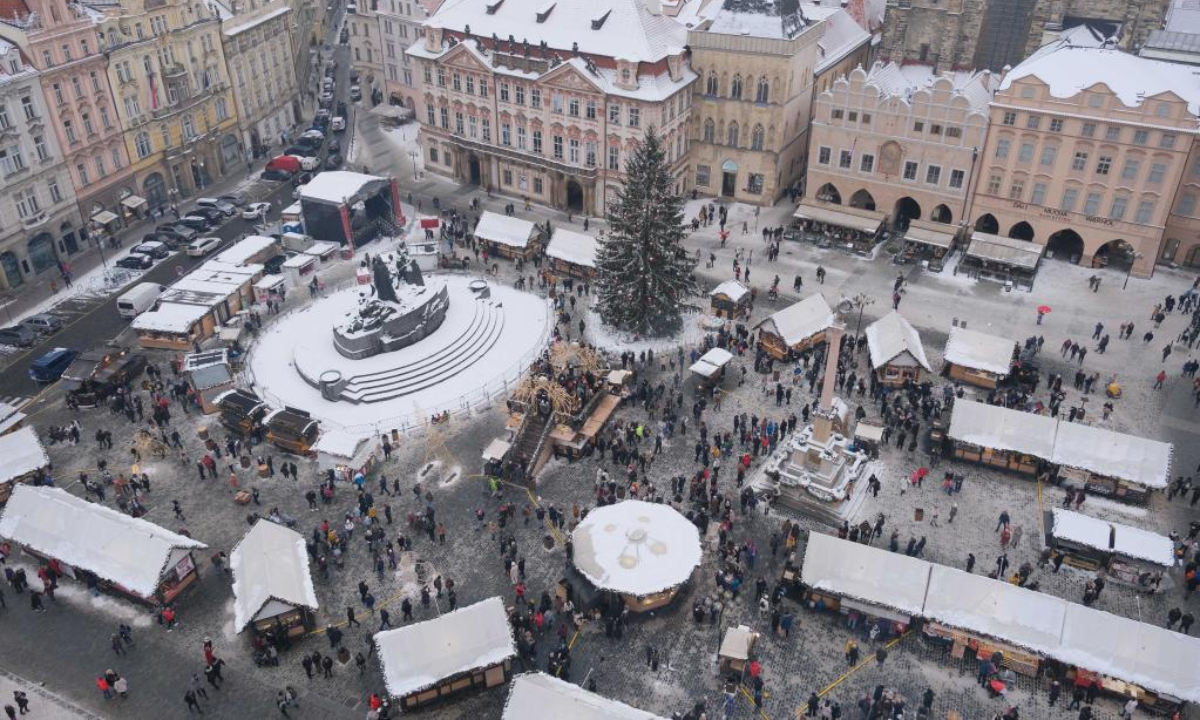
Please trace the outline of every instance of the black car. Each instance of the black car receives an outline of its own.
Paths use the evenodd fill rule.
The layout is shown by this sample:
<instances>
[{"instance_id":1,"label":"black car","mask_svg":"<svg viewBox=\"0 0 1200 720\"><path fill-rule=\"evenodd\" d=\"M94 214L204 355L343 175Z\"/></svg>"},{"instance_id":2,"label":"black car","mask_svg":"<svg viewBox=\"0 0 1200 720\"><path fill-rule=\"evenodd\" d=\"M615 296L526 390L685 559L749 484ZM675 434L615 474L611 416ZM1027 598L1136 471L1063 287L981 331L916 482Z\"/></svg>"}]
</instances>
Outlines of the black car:
<instances>
[{"instance_id":1,"label":"black car","mask_svg":"<svg viewBox=\"0 0 1200 720\"><path fill-rule=\"evenodd\" d=\"M182 242L176 233L169 234L159 231L146 234L142 239L142 243L151 242L158 242L165 245L172 250L177 249Z\"/></svg>"},{"instance_id":2,"label":"black car","mask_svg":"<svg viewBox=\"0 0 1200 720\"><path fill-rule=\"evenodd\" d=\"M206 217L199 215L189 215L180 219L179 224L183 225L194 230L198 233L207 232L212 224Z\"/></svg>"},{"instance_id":3,"label":"black car","mask_svg":"<svg viewBox=\"0 0 1200 720\"><path fill-rule=\"evenodd\" d=\"M333 154L328 156L325 164L326 168L331 170L340 167L344 159L339 155Z\"/></svg>"},{"instance_id":4,"label":"black car","mask_svg":"<svg viewBox=\"0 0 1200 720\"><path fill-rule=\"evenodd\" d=\"M14 325L14 326L0 330L0 345L6 345L18 347L30 347L36 343L40 337L40 334L29 328L21 325Z\"/></svg>"},{"instance_id":5,"label":"black car","mask_svg":"<svg viewBox=\"0 0 1200 720\"><path fill-rule=\"evenodd\" d=\"M337 116L345 117L347 114L347 105L345 101L338 101L337 106Z\"/></svg>"},{"instance_id":6,"label":"black car","mask_svg":"<svg viewBox=\"0 0 1200 720\"><path fill-rule=\"evenodd\" d=\"M261 180L276 182L282 182L290 180L292 176L291 173L281 170L265 170L260 176Z\"/></svg>"},{"instance_id":7,"label":"black car","mask_svg":"<svg viewBox=\"0 0 1200 720\"><path fill-rule=\"evenodd\" d=\"M220 210L216 208L204 206L199 206L189 211L188 215L203 217L209 221L210 225L214 226L218 225L225 220L227 216Z\"/></svg>"},{"instance_id":8,"label":"black car","mask_svg":"<svg viewBox=\"0 0 1200 720\"><path fill-rule=\"evenodd\" d=\"M335 138L329 141L328 148L329 153L340 153L340 142Z\"/></svg>"},{"instance_id":9,"label":"black car","mask_svg":"<svg viewBox=\"0 0 1200 720\"><path fill-rule=\"evenodd\" d=\"M121 268L142 270L147 269L153 266L154 260L150 256L139 253L130 253L129 255L117 261L116 265Z\"/></svg>"},{"instance_id":10,"label":"black car","mask_svg":"<svg viewBox=\"0 0 1200 720\"><path fill-rule=\"evenodd\" d=\"M198 235L197 231L185 225L176 223L159 225L155 230L155 234L161 236L170 238L181 244L189 242Z\"/></svg>"},{"instance_id":11,"label":"black car","mask_svg":"<svg viewBox=\"0 0 1200 720\"><path fill-rule=\"evenodd\" d=\"M283 254L279 254L270 258L263 263L265 274L280 274L283 263L287 260L287 256Z\"/></svg>"}]
</instances>

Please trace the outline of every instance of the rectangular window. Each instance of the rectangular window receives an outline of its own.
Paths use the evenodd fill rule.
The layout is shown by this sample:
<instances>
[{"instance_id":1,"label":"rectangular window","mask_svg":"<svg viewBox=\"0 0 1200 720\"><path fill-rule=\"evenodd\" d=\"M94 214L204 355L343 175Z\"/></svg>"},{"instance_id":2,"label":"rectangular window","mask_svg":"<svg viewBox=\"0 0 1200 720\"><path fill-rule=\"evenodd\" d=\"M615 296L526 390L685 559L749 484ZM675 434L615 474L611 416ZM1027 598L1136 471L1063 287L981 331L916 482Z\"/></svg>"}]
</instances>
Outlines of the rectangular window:
<instances>
[{"instance_id":1,"label":"rectangular window","mask_svg":"<svg viewBox=\"0 0 1200 720\"><path fill-rule=\"evenodd\" d=\"M4 129L6 130L12 127L11 120L7 112L7 106L0 100L0 129Z\"/></svg>"},{"instance_id":2,"label":"rectangular window","mask_svg":"<svg viewBox=\"0 0 1200 720\"><path fill-rule=\"evenodd\" d=\"M1110 218L1114 220L1123 220L1127 210L1128 198L1121 196L1116 196L1113 200L1110 210Z\"/></svg>"},{"instance_id":3,"label":"rectangular window","mask_svg":"<svg viewBox=\"0 0 1200 720\"><path fill-rule=\"evenodd\" d=\"M471 139L477 139L478 135L478 124L476 116L473 115L468 117L468 137Z\"/></svg>"},{"instance_id":4,"label":"rectangular window","mask_svg":"<svg viewBox=\"0 0 1200 720\"><path fill-rule=\"evenodd\" d=\"M527 144L527 131L525 127L521 126L516 128L517 148L520 150L526 150Z\"/></svg>"},{"instance_id":5,"label":"rectangular window","mask_svg":"<svg viewBox=\"0 0 1200 720\"><path fill-rule=\"evenodd\" d=\"M503 146L511 146L511 128L509 123L501 123L501 130L500 141Z\"/></svg>"},{"instance_id":6,"label":"rectangular window","mask_svg":"<svg viewBox=\"0 0 1200 720\"><path fill-rule=\"evenodd\" d=\"M459 136L463 135L465 131L464 124L464 115L460 112L455 112L455 131Z\"/></svg>"},{"instance_id":7,"label":"rectangular window","mask_svg":"<svg viewBox=\"0 0 1200 720\"><path fill-rule=\"evenodd\" d=\"M949 187L955 189L962 189L965 179L965 171L959 169L951 170L949 181Z\"/></svg>"},{"instance_id":8,"label":"rectangular window","mask_svg":"<svg viewBox=\"0 0 1200 720\"><path fill-rule=\"evenodd\" d=\"M906 161L904 166L903 175L903 179L908 180L916 180L919 168L919 163L915 161Z\"/></svg>"},{"instance_id":9,"label":"rectangular window","mask_svg":"<svg viewBox=\"0 0 1200 720\"><path fill-rule=\"evenodd\" d=\"M1194 217L1197 204L1197 195L1193 193L1185 193L1181 195L1179 203L1177 207L1176 213L1183 216Z\"/></svg>"},{"instance_id":10,"label":"rectangular window","mask_svg":"<svg viewBox=\"0 0 1200 720\"><path fill-rule=\"evenodd\" d=\"M872 173L874 165L874 156L869 154L863 154L860 158L860 171L864 173Z\"/></svg>"},{"instance_id":11,"label":"rectangular window","mask_svg":"<svg viewBox=\"0 0 1200 720\"><path fill-rule=\"evenodd\" d=\"M27 120L33 120L37 118L36 107L31 96L23 96L21 99L21 103L23 108L24 114Z\"/></svg>"},{"instance_id":12,"label":"rectangular window","mask_svg":"<svg viewBox=\"0 0 1200 720\"><path fill-rule=\"evenodd\" d=\"M513 185L513 176L511 170L505 169L502 173L502 180L504 185L509 186Z\"/></svg>"},{"instance_id":13,"label":"rectangular window","mask_svg":"<svg viewBox=\"0 0 1200 720\"><path fill-rule=\"evenodd\" d=\"M499 100L503 102L510 102L510 85L506 82L501 82L498 84L499 92Z\"/></svg>"},{"instance_id":14,"label":"rectangular window","mask_svg":"<svg viewBox=\"0 0 1200 720\"><path fill-rule=\"evenodd\" d=\"M427 108L427 124L436 126L437 121L436 118L436 112L435 108L430 104Z\"/></svg>"},{"instance_id":15,"label":"rectangular window","mask_svg":"<svg viewBox=\"0 0 1200 720\"><path fill-rule=\"evenodd\" d=\"M1140 161L1135 159L1127 159L1122 169L1121 176L1122 179L1131 181L1136 179L1140 168Z\"/></svg>"},{"instance_id":16,"label":"rectangular window","mask_svg":"<svg viewBox=\"0 0 1200 720\"><path fill-rule=\"evenodd\" d=\"M1002 182L1002 176L997 174L989 175L989 179L987 185L987 193L991 195L998 195L1000 191Z\"/></svg>"},{"instance_id":17,"label":"rectangular window","mask_svg":"<svg viewBox=\"0 0 1200 720\"><path fill-rule=\"evenodd\" d=\"M945 130L945 137L950 138L961 138L961 128L957 126L948 126Z\"/></svg>"},{"instance_id":18,"label":"rectangular window","mask_svg":"<svg viewBox=\"0 0 1200 720\"><path fill-rule=\"evenodd\" d=\"M861 119L862 124L867 125L871 124L872 115L869 113L863 113Z\"/></svg>"},{"instance_id":19,"label":"rectangular window","mask_svg":"<svg viewBox=\"0 0 1200 720\"><path fill-rule=\"evenodd\" d=\"M1115 142L1120 141L1122 133L1122 128L1114 125L1110 125L1106 127L1105 138L1108 141Z\"/></svg>"},{"instance_id":20,"label":"rectangular window","mask_svg":"<svg viewBox=\"0 0 1200 720\"><path fill-rule=\"evenodd\" d=\"M940 183L941 167L934 165L927 166L925 182L932 185L937 185Z\"/></svg>"},{"instance_id":21,"label":"rectangular window","mask_svg":"<svg viewBox=\"0 0 1200 720\"><path fill-rule=\"evenodd\" d=\"M457 91L461 91L462 87L462 80L460 72L454 72L452 75L452 84L453 90Z\"/></svg>"},{"instance_id":22,"label":"rectangular window","mask_svg":"<svg viewBox=\"0 0 1200 720\"><path fill-rule=\"evenodd\" d=\"M1055 164L1057 153L1057 148L1054 146L1046 146L1042 148L1040 159L1040 164L1044 166L1052 166Z\"/></svg>"},{"instance_id":23,"label":"rectangular window","mask_svg":"<svg viewBox=\"0 0 1200 720\"><path fill-rule=\"evenodd\" d=\"M553 137L553 158L561 160L563 157L563 137L557 135Z\"/></svg>"},{"instance_id":24,"label":"rectangular window","mask_svg":"<svg viewBox=\"0 0 1200 720\"><path fill-rule=\"evenodd\" d=\"M441 125L442 129L449 129L449 113L448 108L442 106L439 110Z\"/></svg>"},{"instance_id":25,"label":"rectangular window","mask_svg":"<svg viewBox=\"0 0 1200 720\"><path fill-rule=\"evenodd\" d=\"M438 163L439 156L438 149L431 147L429 151L430 162L434 163Z\"/></svg>"},{"instance_id":26,"label":"rectangular window","mask_svg":"<svg viewBox=\"0 0 1200 720\"><path fill-rule=\"evenodd\" d=\"M914 121L913 126L913 131L919 133L924 132L924 125L923 121Z\"/></svg>"},{"instance_id":27,"label":"rectangular window","mask_svg":"<svg viewBox=\"0 0 1200 720\"><path fill-rule=\"evenodd\" d=\"M491 132L490 119L485 117L481 119L482 141L486 143L491 143Z\"/></svg>"},{"instance_id":28,"label":"rectangular window","mask_svg":"<svg viewBox=\"0 0 1200 720\"><path fill-rule=\"evenodd\" d=\"M1160 136L1159 147L1165 149L1171 149L1175 147L1176 139L1176 135L1168 133L1165 133Z\"/></svg>"},{"instance_id":29,"label":"rectangular window","mask_svg":"<svg viewBox=\"0 0 1200 720\"><path fill-rule=\"evenodd\" d=\"M533 191L535 194L540 195L543 193L543 180L540 176L533 178Z\"/></svg>"},{"instance_id":30,"label":"rectangular window","mask_svg":"<svg viewBox=\"0 0 1200 720\"><path fill-rule=\"evenodd\" d=\"M1091 122L1085 122L1081 127L1081 136L1090 138L1095 136L1096 124Z\"/></svg>"},{"instance_id":31,"label":"rectangular window","mask_svg":"<svg viewBox=\"0 0 1200 720\"><path fill-rule=\"evenodd\" d=\"M1167 167L1165 163L1153 163L1148 178L1149 183L1154 184L1159 184L1163 182Z\"/></svg>"},{"instance_id":32,"label":"rectangular window","mask_svg":"<svg viewBox=\"0 0 1200 720\"><path fill-rule=\"evenodd\" d=\"M596 144L593 142L588 142L585 144L584 151L585 165L588 167L596 167Z\"/></svg>"},{"instance_id":33,"label":"rectangular window","mask_svg":"<svg viewBox=\"0 0 1200 720\"><path fill-rule=\"evenodd\" d=\"M479 93L482 98L489 98L489 84L487 79L480 78L479 83Z\"/></svg>"},{"instance_id":34,"label":"rectangular window","mask_svg":"<svg viewBox=\"0 0 1200 720\"><path fill-rule=\"evenodd\" d=\"M432 84L432 70L431 66L427 65L423 67L423 79L426 84Z\"/></svg>"},{"instance_id":35,"label":"rectangular window","mask_svg":"<svg viewBox=\"0 0 1200 720\"><path fill-rule=\"evenodd\" d=\"M620 150L618 146L610 146L608 149L608 161L607 166L609 170L620 171ZM708 166L698 166L697 173L697 184L703 185L707 185ZM705 181L700 183L700 176L701 168L704 170Z\"/></svg>"},{"instance_id":36,"label":"rectangular window","mask_svg":"<svg viewBox=\"0 0 1200 720\"><path fill-rule=\"evenodd\" d=\"M437 71L437 85L441 87L446 87L446 72L444 68L438 66Z\"/></svg>"},{"instance_id":37,"label":"rectangular window","mask_svg":"<svg viewBox=\"0 0 1200 720\"><path fill-rule=\"evenodd\" d=\"M1135 214L1135 222L1144 225L1151 223L1154 210L1154 202L1146 200L1139 203L1138 207Z\"/></svg>"},{"instance_id":38,"label":"rectangular window","mask_svg":"<svg viewBox=\"0 0 1200 720\"><path fill-rule=\"evenodd\" d=\"M937 136L942 136L942 126L939 124L931 124L930 129L930 134Z\"/></svg>"},{"instance_id":39,"label":"rectangular window","mask_svg":"<svg viewBox=\"0 0 1200 720\"><path fill-rule=\"evenodd\" d=\"M530 106L535 109L541 109L541 92L539 88L532 88L530 91ZM534 181L536 182L540 182L540 177Z\"/></svg>"},{"instance_id":40,"label":"rectangular window","mask_svg":"<svg viewBox=\"0 0 1200 720\"><path fill-rule=\"evenodd\" d=\"M468 94L475 94L475 77L472 75L467 75L465 79L465 89Z\"/></svg>"},{"instance_id":41,"label":"rectangular window","mask_svg":"<svg viewBox=\"0 0 1200 720\"><path fill-rule=\"evenodd\" d=\"M818 164L823 165L829 165L831 161L831 148L822 146L818 149Z\"/></svg>"},{"instance_id":42,"label":"rectangular window","mask_svg":"<svg viewBox=\"0 0 1200 720\"><path fill-rule=\"evenodd\" d=\"M49 153L47 145L46 145L44 136L39 135L34 137L33 139L35 146L35 151L39 161L46 161L49 157Z\"/></svg>"},{"instance_id":43,"label":"rectangular window","mask_svg":"<svg viewBox=\"0 0 1200 720\"><path fill-rule=\"evenodd\" d=\"M56 178L51 178L48 183L48 188L52 203L60 203L63 199L63 194ZM103 167L103 162L101 157L97 157L98 173L101 178L106 174Z\"/></svg>"},{"instance_id":44,"label":"rectangular window","mask_svg":"<svg viewBox=\"0 0 1200 720\"><path fill-rule=\"evenodd\" d=\"M1099 156L1097 160L1096 170L1095 171L1097 175L1108 175L1111 169L1113 158L1110 156Z\"/></svg>"},{"instance_id":45,"label":"rectangular window","mask_svg":"<svg viewBox=\"0 0 1200 720\"><path fill-rule=\"evenodd\" d=\"M636 128L640 127L640 110L635 107L630 107L628 114L628 126L632 128Z\"/></svg>"},{"instance_id":46,"label":"rectangular window","mask_svg":"<svg viewBox=\"0 0 1200 720\"><path fill-rule=\"evenodd\" d=\"M596 104L594 100L588 100L585 107L585 117L590 120L596 120Z\"/></svg>"},{"instance_id":47,"label":"rectangular window","mask_svg":"<svg viewBox=\"0 0 1200 720\"><path fill-rule=\"evenodd\" d=\"M696 186L707 187L710 182L710 166L706 165L697 165L696 174Z\"/></svg>"},{"instance_id":48,"label":"rectangular window","mask_svg":"<svg viewBox=\"0 0 1200 720\"><path fill-rule=\"evenodd\" d=\"M1058 133L1062 132L1064 124L1063 120L1059 118L1051 118L1049 125L1049 130L1052 132Z\"/></svg>"},{"instance_id":49,"label":"rectangular window","mask_svg":"<svg viewBox=\"0 0 1200 720\"><path fill-rule=\"evenodd\" d=\"M1036 182L1033 187L1030 199L1030 203L1041 206L1045 204L1047 189L1047 185L1042 182Z\"/></svg>"},{"instance_id":50,"label":"rectangular window","mask_svg":"<svg viewBox=\"0 0 1200 720\"><path fill-rule=\"evenodd\" d=\"M532 134L532 144L533 152L537 154L542 154L543 150L543 143L542 145L543 138L541 130L534 130Z\"/></svg>"},{"instance_id":51,"label":"rectangular window","mask_svg":"<svg viewBox=\"0 0 1200 720\"><path fill-rule=\"evenodd\" d=\"M850 111L847 118L849 122L857 122L858 118L858 113L855 111Z\"/></svg>"},{"instance_id":52,"label":"rectangular window","mask_svg":"<svg viewBox=\"0 0 1200 720\"><path fill-rule=\"evenodd\" d=\"M1073 212L1078 198L1078 188L1066 188L1064 191L1060 202L1059 209L1068 212Z\"/></svg>"},{"instance_id":53,"label":"rectangular window","mask_svg":"<svg viewBox=\"0 0 1200 720\"><path fill-rule=\"evenodd\" d=\"M1008 126L1014 126L1016 123L1016 113L1012 111L1005 111L1002 120L1002 124Z\"/></svg>"},{"instance_id":54,"label":"rectangular window","mask_svg":"<svg viewBox=\"0 0 1200 720\"><path fill-rule=\"evenodd\" d=\"M839 167L845 169L850 169L852 166L852 154L850 151L842 150L839 156Z\"/></svg>"},{"instance_id":55,"label":"rectangular window","mask_svg":"<svg viewBox=\"0 0 1200 720\"><path fill-rule=\"evenodd\" d=\"M844 118L844 111L841 109L833 109L831 112L831 118L836 120Z\"/></svg>"},{"instance_id":56,"label":"rectangular window","mask_svg":"<svg viewBox=\"0 0 1200 720\"><path fill-rule=\"evenodd\" d=\"M1133 133L1133 144L1143 146L1148 144L1149 134L1148 130L1138 129Z\"/></svg>"},{"instance_id":57,"label":"rectangular window","mask_svg":"<svg viewBox=\"0 0 1200 720\"><path fill-rule=\"evenodd\" d=\"M1086 216L1095 216L1099 211L1100 204L1102 197L1101 193L1095 192L1089 192L1086 197L1083 211Z\"/></svg>"},{"instance_id":58,"label":"rectangular window","mask_svg":"<svg viewBox=\"0 0 1200 720\"><path fill-rule=\"evenodd\" d=\"M580 143L578 139L571 138L568 143L568 162L573 165L578 165L580 156Z\"/></svg>"},{"instance_id":59,"label":"rectangular window","mask_svg":"<svg viewBox=\"0 0 1200 720\"><path fill-rule=\"evenodd\" d=\"M1032 161L1034 153L1034 145L1031 143L1023 143L1019 146L1018 161L1022 163L1029 163Z\"/></svg>"},{"instance_id":60,"label":"rectangular window","mask_svg":"<svg viewBox=\"0 0 1200 720\"><path fill-rule=\"evenodd\" d=\"M764 183L764 175L759 173L752 173L749 175L747 191L752 194L762 194Z\"/></svg>"},{"instance_id":61,"label":"rectangular window","mask_svg":"<svg viewBox=\"0 0 1200 720\"><path fill-rule=\"evenodd\" d=\"M526 90L524 85L515 85L515 100L516 104L523 105L525 104L526 94Z\"/></svg>"},{"instance_id":62,"label":"rectangular window","mask_svg":"<svg viewBox=\"0 0 1200 720\"><path fill-rule=\"evenodd\" d=\"M1072 170L1082 171L1086 168L1088 157L1088 152L1076 152L1072 161Z\"/></svg>"},{"instance_id":63,"label":"rectangular window","mask_svg":"<svg viewBox=\"0 0 1200 720\"><path fill-rule=\"evenodd\" d=\"M86 165L83 163L79 163L76 168L78 177L80 182L85 185L89 183L89 172Z\"/></svg>"},{"instance_id":64,"label":"rectangular window","mask_svg":"<svg viewBox=\"0 0 1200 720\"><path fill-rule=\"evenodd\" d=\"M580 105L579 100L575 98L568 99L568 114L572 117L579 117L580 113Z\"/></svg>"},{"instance_id":65,"label":"rectangular window","mask_svg":"<svg viewBox=\"0 0 1200 720\"><path fill-rule=\"evenodd\" d=\"M1032 114L1027 117L1026 126L1029 129L1038 129L1040 124L1041 116Z\"/></svg>"},{"instance_id":66,"label":"rectangular window","mask_svg":"<svg viewBox=\"0 0 1200 720\"><path fill-rule=\"evenodd\" d=\"M998 159L1004 159L1008 157L1010 151L1011 141L1007 139L998 139L994 156Z\"/></svg>"},{"instance_id":67,"label":"rectangular window","mask_svg":"<svg viewBox=\"0 0 1200 720\"><path fill-rule=\"evenodd\" d=\"M564 109L563 96L560 92L552 92L552 112L559 114L563 113Z\"/></svg>"},{"instance_id":68,"label":"rectangular window","mask_svg":"<svg viewBox=\"0 0 1200 720\"><path fill-rule=\"evenodd\" d=\"M1025 184L1023 179L1014 179L1010 186L1009 199L1020 201L1023 197Z\"/></svg>"}]
</instances>

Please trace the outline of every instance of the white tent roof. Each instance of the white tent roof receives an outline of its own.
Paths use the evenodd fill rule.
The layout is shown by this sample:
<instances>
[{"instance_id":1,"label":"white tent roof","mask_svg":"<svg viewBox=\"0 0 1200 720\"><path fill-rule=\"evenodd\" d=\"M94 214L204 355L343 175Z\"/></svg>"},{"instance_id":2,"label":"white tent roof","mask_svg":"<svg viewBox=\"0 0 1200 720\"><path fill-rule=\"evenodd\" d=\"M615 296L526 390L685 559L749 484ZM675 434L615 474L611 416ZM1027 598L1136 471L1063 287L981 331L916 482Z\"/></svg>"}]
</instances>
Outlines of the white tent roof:
<instances>
[{"instance_id":1,"label":"white tent roof","mask_svg":"<svg viewBox=\"0 0 1200 720\"><path fill-rule=\"evenodd\" d=\"M294 531L269 520L263 519L258 521L230 553L229 561L233 577L235 630L240 633L272 599L292 606L302 606L315 611L319 606L310 572L304 537Z\"/></svg>"},{"instance_id":2,"label":"white tent roof","mask_svg":"<svg viewBox=\"0 0 1200 720\"><path fill-rule=\"evenodd\" d=\"M998 450L1022 452L1044 459L1049 459L1054 451L1056 433L1059 427L1058 421L1049 417L968 400L955 400L948 434L952 439L978 446Z\"/></svg>"},{"instance_id":3,"label":"white tent roof","mask_svg":"<svg viewBox=\"0 0 1200 720\"><path fill-rule=\"evenodd\" d=\"M598 588L641 597L677 587L686 581L701 561L702 550L697 527L669 505L635 500L625 501L592 510L572 534L574 549L573 561L577 569Z\"/></svg>"},{"instance_id":4,"label":"white tent roof","mask_svg":"<svg viewBox=\"0 0 1200 720\"><path fill-rule=\"evenodd\" d=\"M501 460L512 447L512 443L499 438L494 438L489 444L482 453L482 458L487 461L496 460Z\"/></svg>"},{"instance_id":5,"label":"white tent roof","mask_svg":"<svg viewBox=\"0 0 1200 720\"><path fill-rule=\"evenodd\" d=\"M362 444L368 439L363 434L350 432L343 430L331 429L323 432L313 445L312 450L319 453L324 453L343 458L354 458Z\"/></svg>"},{"instance_id":6,"label":"white tent roof","mask_svg":"<svg viewBox=\"0 0 1200 720\"><path fill-rule=\"evenodd\" d=\"M727 629L723 638L718 652L718 656L742 660L748 660L756 635L748 626L739 625Z\"/></svg>"},{"instance_id":7,"label":"white tent roof","mask_svg":"<svg viewBox=\"0 0 1200 720\"><path fill-rule=\"evenodd\" d=\"M1068 602L1054 596L1022 588L1012 584L941 565L933 565L923 614L927 617L962 630L979 633L1041 653L1053 653L1059 645Z\"/></svg>"},{"instance_id":8,"label":"white tent roof","mask_svg":"<svg viewBox=\"0 0 1200 720\"><path fill-rule=\"evenodd\" d=\"M525 248L528 244L535 231L534 223L518 218L499 214L489 211L484 211L481 216L480 220L474 231L474 235L479 239L519 248Z\"/></svg>"},{"instance_id":9,"label":"white tent roof","mask_svg":"<svg viewBox=\"0 0 1200 720\"><path fill-rule=\"evenodd\" d=\"M714 297L718 295L726 295L732 302L737 303L742 298L749 294L749 289L741 283L735 280L728 280L719 284L709 293L710 297Z\"/></svg>"},{"instance_id":10,"label":"white tent roof","mask_svg":"<svg viewBox=\"0 0 1200 720\"><path fill-rule=\"evenodd\" d=\"M1139 484L1149 488L1164 488L1168 485L1172 450L1171 444L1116 432L1080 423L1060 422L1053 455L1048 459L1057 464L1089 471L1101 475Z\"/></svg>"},{"instance_id":11,"label":"white tent roof","mask_svg":"<svg viewBox=\"0 0 1200 720\"><path fill-rule=\"evenodd\" d=\"M232 265L241 265L272 246L280 243L276 239L268 236L250 235L218 254L214 259Z\"/></svg>"},{"instance_id":12,"label":"white tent roof","mask_svg":"<svg viewBox=\"0 0 1200 720\"><path fill-rule=\"evenodd\" d=\"M801 572L801 581L810 588L904 612L909 615L920 615L923 606L930 573L930 564L918 559L819 533L812 533L809 537Z\"/></svg>"},{"instance_id":13,"label":"white tent roof","mask_svg":"<svg viewBox=\"0 0 1200 720\"><path fill-rule=\"evenodd\" d=\"M188 333L193 325L200 320L211 311L211 306L166 302L162 302L157 309L143 313L134 318L131 325L134 329L155 332Z\"/></svg>"},{"instance_id":14,"label":"white tent roof","mask_svg":"<svg viewBox=\"0 0 1200 720\"><path fill-rule=\"evenodd\" d=\"M952 327L945 348L944 358L946 362L964 367L991 372L1003 377L1009 374L1016 342L1011 339L957 327Z\"/></svg>"},{"instance_id":15,"label":"white tent roof","mask_svg":"<svg viewBox=\"0 0 1200 720\"><path fill-rule=\"evenodd\" d=\"M434 619L378 633L374 636L388 693L393 697L404 697L432 686L450 677L495 665L515 655L516 649L503 601L498 597L493 597Z\"/></svg>"},{"instance_id":16,"label":"white tent roof","mask_svg":"<svg viewBox=\"0 0 1200 720\"><path fill-rule=\"evenodd\" d=\"M539 671L520 675L515 678L502 716L503 720L664 720L657 716L622 703L585 690L577 685L561 680Z\"/></svg>"},{"instance_id":17,"label":"white tent roof","mask_svg":"<svg viewBox=\"0 0 1200 720\"><path fill-rule=\"evenodd\" d=\"M349 171L331 171L327 170L314 175L310 182L300 187L300 199L319 201L336 204L341 204L354 201L355 197L369 185L384 180L380 177Z\"/></svg>"},{"instance_id":18,"label":"white tent roof","mask_svg":"<svg viewBox=\"0 0 1200 720\"><path fill-rule=\"evenodd\" d=\"M546 255L575 265L592 268L596 268L596 257L599 247L597 238L586 234L560 228L556 228L546 250Z\"/></svg>"},{"instance_id":19,"label":"white tent roof","mask_svg":"<svg viewBox=\"0 0 1200 720\"><path fill-rule=\"evenodd\" d=\"M1152 624L1140 622L1076 604L1068 604L1061 645L1053 655L1061 661L1139 685L1159 693L1165 693L1190 702L1200 702L1200 674L1195 669L1200 666L1200 638L1186 635Z\"/></svg>"},{"instance_id":20,"label":"white tent roof","mask_svg":"<svg viewBox=\"0 0 1200 720\"><path fill-rule=\"evenodd\" d=\"M1054 507L1053 512L1052 532L1054 536L1088 547L1170 567L1174 565L1174 547L1170 538L1145 530L1103 520L1072 511Z\"/></svg>"},{"instance_id":21,"label":"white tent roof","mask_svg":"<svg viewBox=\"0 0 1200 720\"><path fill-rule=\"evenodd\" d=\"M817 293L770 316L760 324L760 328L778 335L790 347L826 330L836 322L833 312L822 294Z\"/></svg>"},{"instance_id":22,"label":"white tent roof","mask_svg":"<svg viewBox=\"0 0 1200 720\"><path fill-rule=\"evenodd\" d=\"M906 352L922 367L927 371L931 370L925 355L919 335L913 326L897 312L893 311L867 327L865 331L873 369L879 368Z\"/></svg>"},{"instance_id":23,"label":"white tent roof","mask_svg":"<svg viewBox=\"0 0 1200 720\"><path fill-rule=\"evenodd\" d=\"M24 427L16 431L0 437L0 483L6 483L25 476L49 465L50 461L35 430L31 427Z\"/></svg>"},{"instance_id":24,"label":"white tent roof","mask_svg":"<svg viewBox=\"0 0 1200 720\"><path fill-rule=\"evenodd\" d=\"M204 549L205 544L172 532L139 518L134 518L102 505L91 503L59 488L20 485L15 488L0 520L0 535L42 554L91 572L103 579L117 583L144 597L152 596L173 552L178 549Z\"/></svg>"}]
</instances>

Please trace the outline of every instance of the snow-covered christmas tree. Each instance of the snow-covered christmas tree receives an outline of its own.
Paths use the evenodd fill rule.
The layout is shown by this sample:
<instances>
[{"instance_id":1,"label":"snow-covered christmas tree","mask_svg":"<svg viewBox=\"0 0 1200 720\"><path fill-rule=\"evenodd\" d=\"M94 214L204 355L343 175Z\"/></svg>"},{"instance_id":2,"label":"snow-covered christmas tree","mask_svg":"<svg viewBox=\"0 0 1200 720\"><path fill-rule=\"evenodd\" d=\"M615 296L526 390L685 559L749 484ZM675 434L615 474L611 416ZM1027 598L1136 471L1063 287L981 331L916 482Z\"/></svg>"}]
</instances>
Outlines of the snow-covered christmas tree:
<instances>
[{"instance_id":1,"label":"snow-covered christmas tree","mask_svg":"<svg viewBox=\"0 0 1200 720\"><path fill-rule=\"evenodd\" d=\"M608 209L609 234L601 241L596 260L599 310L603 322L621 330L646 335L668 335L680 329L683 299L698 292L692 274L695 262L681 246L686 233L683 221L683 200L673 192L674 180L668 169L664 149L654 129L650 127L641 143L626 163L626 180Z\"/></svg>"}]
</instances>

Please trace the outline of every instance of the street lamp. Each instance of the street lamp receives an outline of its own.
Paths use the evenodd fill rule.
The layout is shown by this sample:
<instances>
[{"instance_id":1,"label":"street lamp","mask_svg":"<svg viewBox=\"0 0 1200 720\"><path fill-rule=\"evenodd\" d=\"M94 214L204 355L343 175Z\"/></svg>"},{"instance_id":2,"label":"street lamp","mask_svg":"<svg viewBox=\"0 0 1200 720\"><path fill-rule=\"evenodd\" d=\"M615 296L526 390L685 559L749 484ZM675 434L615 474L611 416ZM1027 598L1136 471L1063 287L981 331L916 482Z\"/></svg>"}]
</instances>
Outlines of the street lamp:
<instances>
[{"instance_id":1,"label":"street lamp","mask_svg":"<svg viewBox=\"0 0 1200 720\"><path fill-rule=\"evenodd\" d=\"M1133 267L1139 260L1144 258L1143 254L1135 251L1133 254L1133 262L1129 265L1122 289L1126 289Z\"/></svg>"},{"instance_id":2,"label":"street lamp","mask_svg":"<svg viewBox=\"0 0 1200 720\"><path fill-rule=\"evenodd\" d=\"M844 301L849 303L850 307L858 309L858 315L856 325L855 340L857 342L861 334L861 325L864 307L875 304L875 299L863 293L859 293L853 297Z\"/></svg>"}]
</instances>

